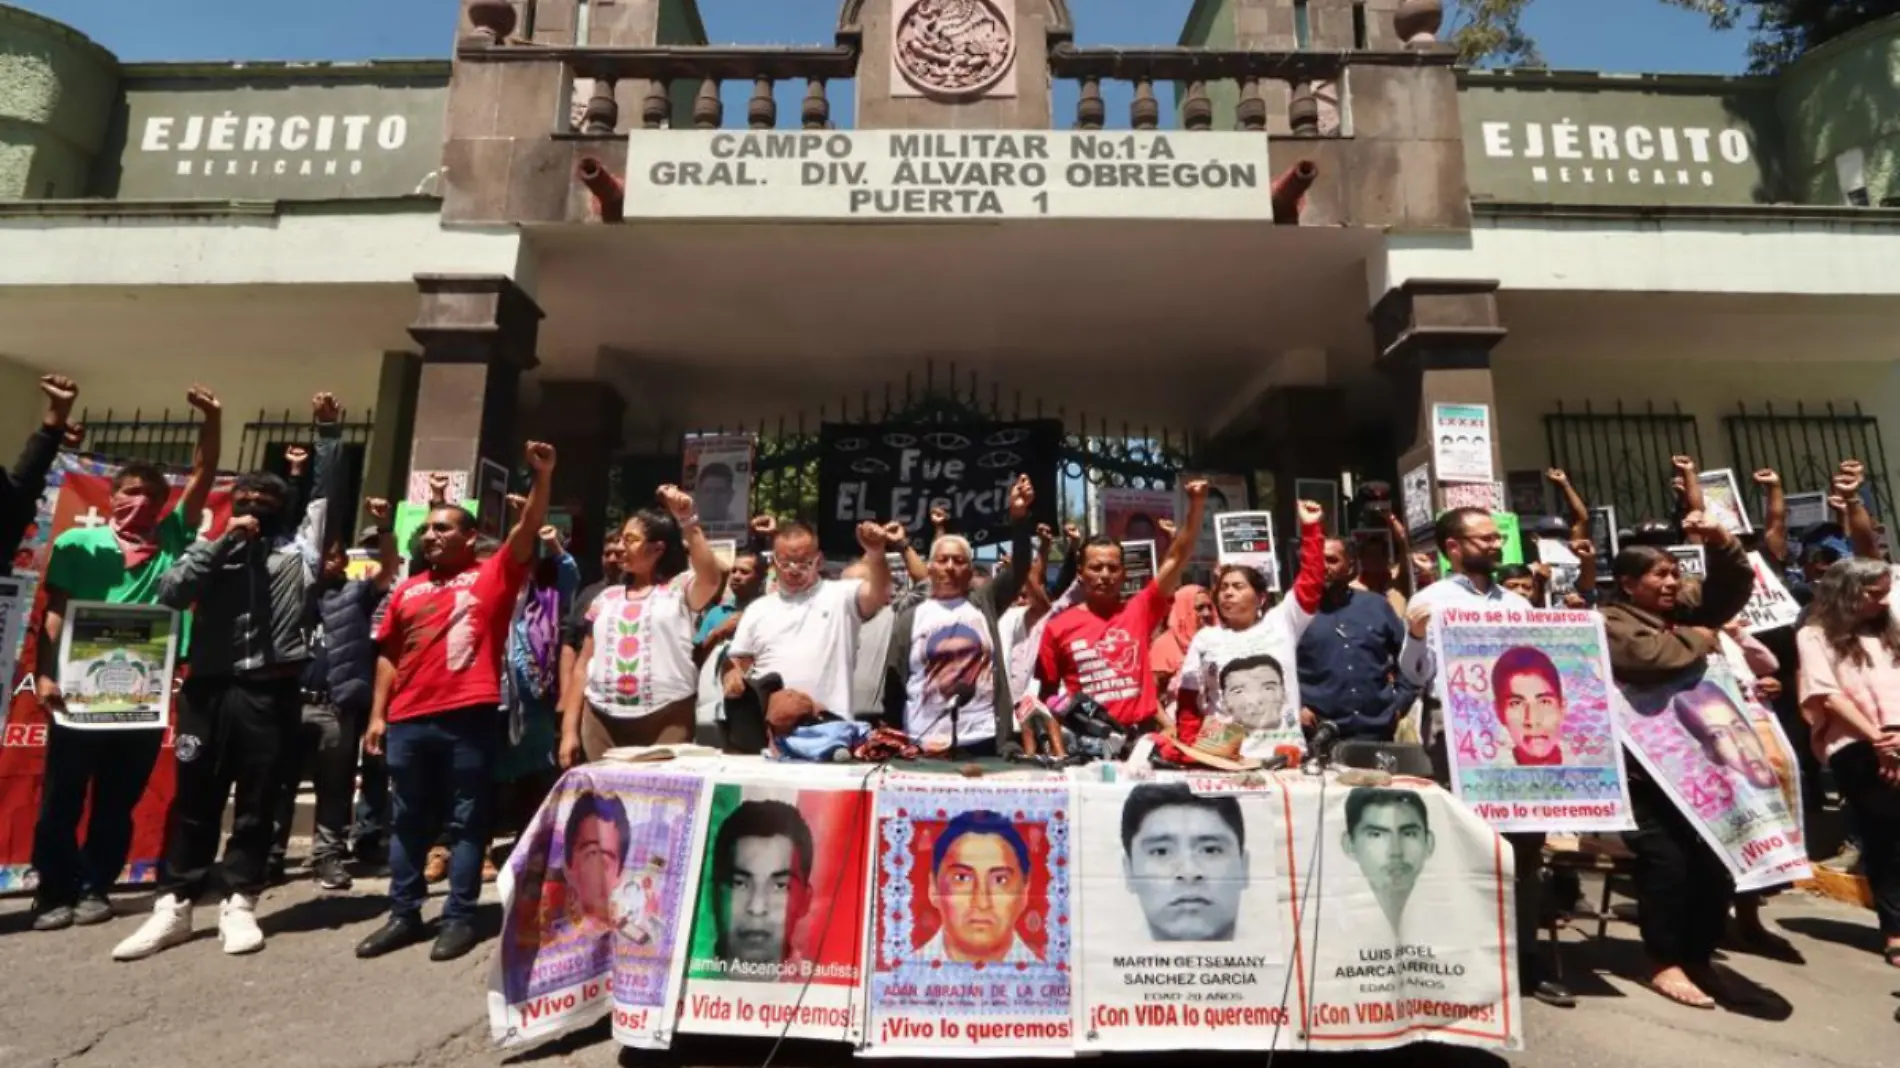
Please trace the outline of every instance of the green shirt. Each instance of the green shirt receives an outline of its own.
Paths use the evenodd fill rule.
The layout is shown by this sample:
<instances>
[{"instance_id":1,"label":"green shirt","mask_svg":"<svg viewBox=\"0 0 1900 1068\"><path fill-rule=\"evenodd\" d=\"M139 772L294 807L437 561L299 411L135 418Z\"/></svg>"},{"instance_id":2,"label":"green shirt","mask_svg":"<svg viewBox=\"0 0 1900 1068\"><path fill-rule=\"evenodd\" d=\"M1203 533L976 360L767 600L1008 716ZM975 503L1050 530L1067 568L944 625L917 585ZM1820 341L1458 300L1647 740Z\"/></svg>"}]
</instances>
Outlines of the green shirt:
<instances>
[{"instance_id":1,"label":"green shirt","mask_svg":"<svg viewBox=\"0 0 1900 1068\"><path fill-rule=\"evenodd\" d=\"M113 604L157 604L159 580L195 540L196 531L187 526L180 511L175 508L161 519L156 529L158 549L142 566L128 571L119 542L109 526L77 527L64 532L54 543L45 578L46 584L67 594L70 600L103 602ZM181 620L179 655L182 659L188 645L189 615Z\"/></svg>"}]
</instances>

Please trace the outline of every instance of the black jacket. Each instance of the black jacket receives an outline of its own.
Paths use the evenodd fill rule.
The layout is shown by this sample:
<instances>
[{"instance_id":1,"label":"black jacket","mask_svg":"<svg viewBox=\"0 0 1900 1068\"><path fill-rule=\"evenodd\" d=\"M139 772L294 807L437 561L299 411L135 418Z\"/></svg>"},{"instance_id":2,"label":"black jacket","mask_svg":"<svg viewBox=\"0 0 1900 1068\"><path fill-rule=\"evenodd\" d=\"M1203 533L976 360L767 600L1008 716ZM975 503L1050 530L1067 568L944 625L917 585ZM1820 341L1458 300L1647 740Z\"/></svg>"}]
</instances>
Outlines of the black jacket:
<instances>
[{"instance_id":1,"label":"black jacket","mask_svg":"<svg viewBox=\"0 0 1900 1068\"><path fill-rule=\"evenodd\" d=\"M62 444L63 428L42 425L29 438L11 472L0 471L0 576L11 575L13 556L37 512L38 500L44 491L49 470Z\"/></svg>"}]
</instances>

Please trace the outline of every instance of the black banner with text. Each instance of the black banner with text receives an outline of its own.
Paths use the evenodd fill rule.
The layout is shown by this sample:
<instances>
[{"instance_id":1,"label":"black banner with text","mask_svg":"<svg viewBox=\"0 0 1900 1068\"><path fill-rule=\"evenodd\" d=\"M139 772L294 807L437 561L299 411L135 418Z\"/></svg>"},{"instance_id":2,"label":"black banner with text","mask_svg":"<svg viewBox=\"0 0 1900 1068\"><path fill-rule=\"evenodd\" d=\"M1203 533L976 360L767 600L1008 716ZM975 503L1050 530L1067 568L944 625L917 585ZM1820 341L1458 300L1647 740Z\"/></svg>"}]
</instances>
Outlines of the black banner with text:
<instances>
[{"instance_id":1,"label":"black banner with text","mask_svg":"<svg viewBox=\"0 0 1900 1068\"><path fill-rule=\"evenodd\" d=\"M856 553L855 526L861 521L903 522L922 553L928 551L931 507L942 506L950 514L950 531L966 536L976 547L1009 541L1008 491L1017 474L1028 474L1037 494L1033 513L1038 522L1056 524L1057 472L1063 425L1054 419L1008 423L880 424L824 424L821 429L820 500L819 532L822 546L831 554Z\"/></svg>"}]
</instances>

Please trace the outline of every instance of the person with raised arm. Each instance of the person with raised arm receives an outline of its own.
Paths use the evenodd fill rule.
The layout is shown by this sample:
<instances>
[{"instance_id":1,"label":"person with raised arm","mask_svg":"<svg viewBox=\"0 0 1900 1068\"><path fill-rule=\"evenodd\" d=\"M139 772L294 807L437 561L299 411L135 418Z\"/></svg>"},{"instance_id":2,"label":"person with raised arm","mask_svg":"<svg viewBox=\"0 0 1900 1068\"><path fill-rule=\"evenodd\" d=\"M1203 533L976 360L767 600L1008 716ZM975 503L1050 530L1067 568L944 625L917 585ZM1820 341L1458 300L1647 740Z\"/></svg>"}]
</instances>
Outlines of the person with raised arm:
<instances>
[{"instance_id":1,"label":"person with raised arm","mask_svg":"<svg viewBox=\"0 0 1900 1068\"><path fill-rule=\"evenodd\" d=\"M444 504L431 509L420 537L427 568L397 588L377 634L378 654L370 723L364 738L365 752L385 755L391 787L390 914L386 924L356 945L358 958L377 957L426 938L420 911L427 892L422 863L445 819L452 838L448 895L430 957L437 962L461 958L479 942L473 919L481 887L493 792L492 775L502 741L502 662L518 597L528 579L546 520L556 459L554 446L530 441L524 451L533 482L525 504L500 550L485 560L478 558L476 518L460 506Z\"/></svg>"},{"instance_id":2,"label":"person with raised arm","mask_svg":"<svg viewBox=\"0 0 1900 1068\"><path fill-rule=\"evenodd\" d=\"M39 428L31 435L11 471L0 470L0 578L11 574L16 550L33 521L52 464L60 448L74 427L70 423L71 410L78 394L78 386L68 377L48 374L40 378L39 387L46 400L46 408Z\"/></svg>"},{"instance_id":3,"label":"person with raised arm","mask_svg":"<svg viewBox=\"0 0 1900 1068\"><path fill-rule=\"evenodd\" d=\"M148 605L158 603L160 580L194 541L216 469L220 444L220 405L211 391L196 385L187 392L187 402L203 416L189 480L176 506L168 509L172 489L163 470L149 463L128 463L112 478L109 521L101 525L76 527L60 535L51 548L43 581L46 592L36 655L36 694L49 719L39 815L34 837L33 865L39 876L34 928L45 931L106 922L114 915L107 896L124 867L132 842L133 812L159 756L165 730L87 730L60 723L64 705L58 674L59 648L69 603L79 601ZM190 616L179 625L179 656L189 650ZM82 848L78 829L91 799ZM49 392L49 416L57 404L71 405Z\"/></svg>"}]
</instances>

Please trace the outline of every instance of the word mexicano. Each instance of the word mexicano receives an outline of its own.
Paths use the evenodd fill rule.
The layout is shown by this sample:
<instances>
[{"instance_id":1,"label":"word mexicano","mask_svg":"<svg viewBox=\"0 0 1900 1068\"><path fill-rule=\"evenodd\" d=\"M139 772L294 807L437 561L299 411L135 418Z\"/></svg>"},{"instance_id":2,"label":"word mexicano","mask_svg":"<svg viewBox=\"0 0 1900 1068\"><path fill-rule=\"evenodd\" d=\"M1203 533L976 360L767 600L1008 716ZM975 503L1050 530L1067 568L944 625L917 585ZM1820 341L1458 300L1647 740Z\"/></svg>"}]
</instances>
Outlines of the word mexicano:
<instances>
[{"instance_id":1,"label":"word mexicano","mask_svg":"<svg viewBox=\"0 0 1900 1068\"><path fill-rule=\"evenodd\" d=\"M292 163L281 154L363 153L370 147L372 135L375 149L392 152L406 145L409 125L406 116L342 115L295 116L241 115L228 111L215 116L194 115L184 118L182 132L175 129L181 120L168 116L147 117L140 145L141 151L155 153L221 154L226 153L280 154L276 160L252 159L247 166L237 159L203 160L201 172L191 159L178 162L179 174L289 174ZM302 175L338 173L341 160L302 159L296 172ZM364 162L359 157L348 162L349 174L360 174Z\"/></svg>"},{"instance_id":2,"label":"word mexicano","mask_svg":"<svg viewBox=\"0 0 1900 1068\"><path fill-rule=\"evenodd\" d=\"M1692 184L1690 168L1664 164L1713 164L1718 156L1728 164L1745 164L1752 157L1748 136L1739 129L1716 130L1705 127L1655 127L1596 124L1582 125L1565 120L1555 123L1486 121L1479 125L1486 156L1495 159L1558 160L1559 181L1569 181L1573 168L1563 165L1566 161L1641 164L1650 166L1577 168L1586 183L1594 182L1601 173L1604 184L1649 182L1660 185L1668 184L1672 176L1678 184ZM1532 167L1533 180L1549 182L1551 168L1545 164ZM1714 185L1714 172L1701 168L1700 181L1704 185ZM1512 135L1521 133L1521 143Z\"/></svg>"}]
</instances>

